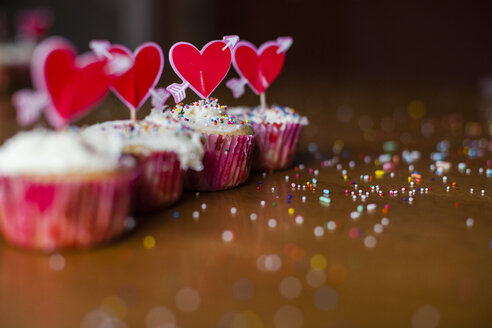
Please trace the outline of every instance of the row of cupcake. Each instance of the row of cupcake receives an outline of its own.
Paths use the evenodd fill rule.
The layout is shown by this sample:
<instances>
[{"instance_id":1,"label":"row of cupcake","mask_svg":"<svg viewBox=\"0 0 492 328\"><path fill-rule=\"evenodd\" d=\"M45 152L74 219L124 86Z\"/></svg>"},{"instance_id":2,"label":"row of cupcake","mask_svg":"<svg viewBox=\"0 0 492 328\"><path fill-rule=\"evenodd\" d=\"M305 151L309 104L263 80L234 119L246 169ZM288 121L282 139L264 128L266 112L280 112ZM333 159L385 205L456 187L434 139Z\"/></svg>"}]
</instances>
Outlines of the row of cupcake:
<instances>
[{"instance_id":1,"label":"row of cupcake","mask_svg":"<svg viewBox=\"0 0 492 328\"><path fill-rule=\"evenodd\" d=\"M269 170L285 168L292 163L298 139L307 120L290 108L266 107L263 94L261 107L252 109L237 108L229 110L208 96L222 80L215 80L215 87L206 84L213 80L195 62L175 57L174 69L178 58L183 65L181 73L191 71L200 73L200 84L193 84L194 74L185 83L168 87L169 92L154 89L163 66L155 65L154 84L147 84L144 94L140 93L137 77L149 71L136 64L138 60L125 53L126 68L122 69L117 53L110 54L108 42L99 43L98 53L107 54L91 61L84 55L85 66L77 66L73 50L67 41L56 38L45 42L33 58L33 78L38 90L22 92L15 102L30 121L43 107L48 121L62 130L56 131L38 129L17 134L0 147L0 228L6 239L16 245L49 251L60 248L81 248L96 245L118 237L124 233L128 215L162 209L176 202L182 194L183 189L215 191L236 187L248 179L252 163L256 169ZM79 116L102 98L110 87L131 110L132 120L105 122L82 128L68 127L68 123ZM226 75L231 59L230 44L237 41L237 37L228 37L221 41L210 42L202 49L202 53L210 46L222 59ZM154 109L143 121L137 121L134 114L152 92ZM186 105L179 101L188 85L203 99ZM162 63L162 53L156 44L146 44L148 57ZM171 93L177 103L172 109L164 105ZM69 69L62 70L56 63L62 58ZM190 51L190 44L177 43L185 47L183 51ZM87 84L89 75L98 83ZM81 88L85 90L90 99L80 93ZM122 85L130 88L121 88L119 93L114 90Z\"/></svg>"},{"instance_id":2,"label":"row of cupcake","mask_svg":"<svg viewBox=\"0 0 492 328\"><path fill-rule=\"evenodd\" d=\"M96 124L82 129L70 128L60 131L38 129L18 133L0 147L0 226L5 238L12 243L24 247L48 250L73 247L87 247L116 238L125 231L125 220L134 208L136 212L146 212L164 208L176 202L180 197L184 188L188 190L221 190L238 186L248 178L252 161L260 168L283 168L291 164L300 132L305 121L303 116L298 123L285 123L267 118L274 109L267 109L260 124L257 109L237 115L228 115L225 107L219 105L216 99L198 101L189 105L180 105L168 110L155 109L144 120L134 123L130 121L113 121ZM291 121L301 116L290 110ZM253 154L255 140L261 140ZM255 123L249 125L250 117Z\"/></svg>"}]
</instances>

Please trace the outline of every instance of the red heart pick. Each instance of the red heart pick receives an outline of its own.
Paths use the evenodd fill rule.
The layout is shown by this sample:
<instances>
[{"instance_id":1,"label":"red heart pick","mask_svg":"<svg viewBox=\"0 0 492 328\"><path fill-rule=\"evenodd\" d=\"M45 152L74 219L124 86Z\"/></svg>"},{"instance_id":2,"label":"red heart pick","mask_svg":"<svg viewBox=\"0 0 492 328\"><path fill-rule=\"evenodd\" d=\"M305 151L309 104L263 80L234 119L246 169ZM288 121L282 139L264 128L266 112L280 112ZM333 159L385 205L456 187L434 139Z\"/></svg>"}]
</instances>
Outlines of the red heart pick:
<instances>
[{"instance_id":1,"label":"red heart pick","mask_svg":"<svg viewBox=\"0 0 492 328\"><path fill-rule=\"evenodd\" d=\"M273 41L266 42L257 50L254 45L246 41L240 41L234 49L233 54L233 64L237 72L244 78L245 78L252 89L258 95L262 93L266 90L279 74L283 66L285 58L285 52L276 53L279 47L277 42Z\"/></svg>"},{"instance_id":2,"label":"red heart pick","mask_svg":"<svg viewBox=\"0 0 492 328\"><path fill-rule=\"evenodd\" d=\"M189 43L181 42L174 44L170 51L169 57L171 65L178 76L184 81L188 82L192 90L198 95L203 98L208 98L225 77L229 71L232 57L230 49L224 41L213 41L206 44L200 52L196 47Z\"/></svg>"},{"instance_id":3,"label":"red heart pick","mask_svg":"<svg viewBox=\"0 0 492 328\"><path fill-rule=\"evenodd\" d=\"M128 56L132 60L133 65L127 72L111 81L111 88L123 103L124 102L129 108L137 111L148 98L150 94L150 90L158 83L162 73L164 65L164 57L160 46L152 42L147 42L138 47L133 54L128 48L120 45L114 45L109 50L110 53L124 55Z\"/></svg>"},{"instance_id":4,"label":"red heart pick","mask_svg":"<svg viewBox=\"0 0 492 328\"><path fill-rule=\"evenodd\" d=\"M61 38L51 38L42 43L33 55L32 68L34 85L39 89L45 91L49 95L50 101L46 114L48 119L52 125L58 128L63 126L86 113L94 106L103 99L109 89L109 81L104 71L106 62L98 59L90 53L77 57L76 52L70 42Z\"/></svg>"}]
</instances>

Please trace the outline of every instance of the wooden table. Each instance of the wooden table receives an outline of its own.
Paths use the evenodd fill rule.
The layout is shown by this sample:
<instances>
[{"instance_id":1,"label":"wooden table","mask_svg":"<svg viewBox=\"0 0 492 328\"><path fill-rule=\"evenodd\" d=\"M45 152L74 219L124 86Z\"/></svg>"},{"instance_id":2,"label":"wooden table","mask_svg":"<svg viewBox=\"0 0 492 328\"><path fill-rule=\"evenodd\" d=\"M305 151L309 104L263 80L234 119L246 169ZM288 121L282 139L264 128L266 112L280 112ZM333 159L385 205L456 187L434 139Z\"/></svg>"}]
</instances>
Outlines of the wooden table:
<instances>
[{"instance_id":1,"label":"wooden table","mask_svg":"<svg viewBox=\"0 0 492 328\"><path fill-rule=\"evenodd\" d=\"M0 327L340 327L484 327L492 325L492 224L491 179L478 172L491 158L491 139L478 109L479 99L470 91L426 88L412 90L342 87L314 83L300 90L280 81L277 91L272 91L269 98L295 107L310 117L311 125L304 131L295 167L280 172L252 174L246 184L236 189L220 192L185 193L178 205L155 214L136 218L137 227L120 240L95 249L50 255L27 251L0 243ZM420 184L409 185L409 165L400 160L394 177L375 178L375 161L383 152L383 142L396 140L398 147L394 154L401 155L404 149L421 151L421 159L412 165L422 176ZM454 164L445 182L430 170L430 154L441 140L451 141L450 163ZM11 108L4 99L1 109L0 135L2 140L16 131ZM119 104L111 98L87 122L123 115ZM471 159L463 154L464 139L483 141L483 157ZM331 203L325 206L319 202L324 190L329 188ZM360 193L370 192L364 203L358 196L353 200L350 192ZM471 174L460 173L456 165L466 162ZM423 192L417 191L410 204L408 190L422 188ZM412 118L408 113L418 117L423 105L426 109L424 118ZM224 103L235 103L222 89ZM376 185L385 193L381 196L369 187ZM389 190L400 190L397 196L389 196ZM306 183L312 183L318 181L313 191ZM364 181L364 175L371 176L372 181ZM256 101L253 96L243 102ZM402 195L401 187L409 188ZM347 170L345 181L342 170Z\"/></svg>"}]
</instances>

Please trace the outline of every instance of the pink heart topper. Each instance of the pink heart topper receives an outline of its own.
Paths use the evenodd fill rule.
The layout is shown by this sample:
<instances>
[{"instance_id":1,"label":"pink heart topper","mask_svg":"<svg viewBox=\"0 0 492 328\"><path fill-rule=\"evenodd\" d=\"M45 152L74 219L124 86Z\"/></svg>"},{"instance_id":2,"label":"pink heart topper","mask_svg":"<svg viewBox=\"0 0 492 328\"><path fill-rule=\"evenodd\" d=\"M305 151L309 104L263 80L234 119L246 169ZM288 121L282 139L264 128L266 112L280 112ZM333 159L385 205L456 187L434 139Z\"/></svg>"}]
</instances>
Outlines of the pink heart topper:
<instances>
[{"instance_id":1,"label":"pink heart topper","mask_svg":"<svg viewBox=\"0 0 492 328\"><path fill-rule=\"evenodd\" d=\"M238 97L244 93L244 87L247 83L257 95L263 94L280 73L285 60L285 53L290 47L293 41L291 37L280 37L275 41L269 41L263 44L257 49L254 45L247 41L240 41L233 51L233 65L240 76L240 79L231 79L226 84L233 92L234 97Z\"/></svg>"},{"instance_id":2,"label":"pink heart topper","mask_svg":"<svg viewBox=\"0 0 492 328\"><path fill-rule=\"evenodd\" d=\"M199 96L204 99L208 98L226 76L230 68L232 59L231 47L233 49L239 38L236 36L227 36L220 40L212 41L208 43L200 50L190 43L184 42L178 42L171 47L169 54L169 58L171 65L178 76L182 79L183 83L170 85L166 88L173 96L177 104L185 98L185 90L189 87Z\"/></svg>"},{"instance_id":3,"label":"pink heart topper","mask_svg":"<svg viewBox=\"0 0 492 328\"><path fill-rule=\"evenodd\" d=\"M55 128L60 128L85 114L104 98L109 90L109 79L105 72L106 61L102 61L89 53L77 56L75 48L68 40L58 37L52 37L40 43L33 54L31 62L31 72L33 84L36 90L32 93L22 89L14 95L13 100L18 109L18 117L19 123L32 123L40 114L44 107L47 119Z\"/></svg>"},{"instance_id":4,"label":"pink heart topper","mask_svg":"<svg viewBox=\"0 0 492 328\"><path fill-rule=\"evenodd\" d=\"M160 46L152 42L146 42L138 47L133 54L129 49L121 45L114 45L108 50L110 54L118 54L126 56L131 60L132 64L130 68L123 74L114 78L110 83L112 90L125 105L131 109L138 111L143 104L148 99L151 94L151 90L156 86L161 76L164 65L164 57Z\"/></svg>"},{"instance_id":5,"label":"pink heart topper","mask_svg":"<svg viewBox=\"0 0 492 328\"><path fill-rule=\"evenodd\" d=\"M127 47L119 45L111 46L111 42L104 40L94 40L89 43L90 47L99 58L108 60L108 74L112 75L111 88L121 101L131 110L133 119L136 118L135 114L151 94L152 96L152 106L158 108L163 109L167 100L170 95L165 89L161 88L156 89L155 87L159 80L164 66L164 57L160 46L152 42L147 42L139 46L133 55Z\"/></svg>"}]
</instances>

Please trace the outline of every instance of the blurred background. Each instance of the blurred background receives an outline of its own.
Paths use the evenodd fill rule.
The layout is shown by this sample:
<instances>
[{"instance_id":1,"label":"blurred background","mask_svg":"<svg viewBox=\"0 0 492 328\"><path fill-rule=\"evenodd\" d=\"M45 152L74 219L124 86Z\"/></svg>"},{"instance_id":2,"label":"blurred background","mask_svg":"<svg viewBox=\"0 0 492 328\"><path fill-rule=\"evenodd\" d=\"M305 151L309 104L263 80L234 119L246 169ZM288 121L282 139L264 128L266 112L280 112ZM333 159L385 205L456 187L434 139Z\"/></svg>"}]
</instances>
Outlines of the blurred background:
<instances>
[{"instance_id":1,"label":"blurred background","mask_svg":"<svg viewBox=\"0 0 492 328\"><path fill-rule=\"evenodd\" d=\"M228 34L238 34L241 38L249 40L257 45L281 35L292 35L295 39L294 47L289 53L284 75L324 79L332 82L367 83L412 85L433 84L467 85L476 84L479 79L492 73L492 1L395 1L271 0L267 1L193 0L166 1L152 0L88 0L81 2L54 0L23 0L5 1L0 5L2 31L0 35L4 40L14 36L14 19L23 9L45 7L53 11L53 24L49 34L61 35L70 39L83 51L87 50L87 43L94 38L104 38L133 47L144 41L153 40L161 44L165 52L176 41L186 40L199 46Z\"/></svg>"},{"instance_id":2,"label":"blurred background","mask_svg":"<svg viewBox=\"0 0 492 328\"><path fill-rule=\"evenodd\" d=\"M0 6L0 41L4 44L14 44L19 38L19 16L27 9L45 8L50 13L51 20L45 35L61 35L73 41L82 53L88 50L88 41L99 37L133 48L145 41L152 40L160 44L166 54L172 44L178 41L188 41L200 47L209 41L233 33L257 45L284 35L292 35L295 41L288 53L283 72L268 91L268 100L302 108L326 104L332 110L346 103L353 104L366 95L372 97L364 109L372 113L387 105L390 94L401 93L406 95L387 106L393 110L396 103L421 99L431 108L433 98L438 98L439 107L445 111L469 111L470 95L478 95L478 100L482 105L474 105L481 117L492 117L492 1L388 1L271 0L267 1L195 0L164 1L152 0L86 0L82 2L54 0L22 0L4 1ZM214 94L226 103L256 104L258 100L252 91L236 102L223 83ZM165 65L161 86L179 81L170 66ZM23 86L27 80L17 79L22 69L10 76L10 91ZM231 69L228 78L238 75ZM379 102L373 94L381 94ZM0 46L0 61L3 53Z\"/></svg>"}]
</instances>

